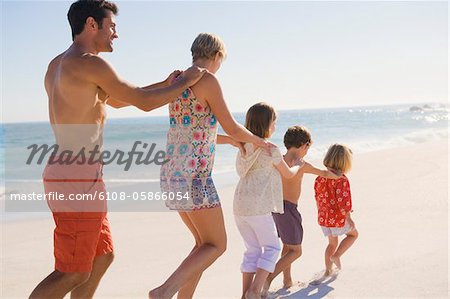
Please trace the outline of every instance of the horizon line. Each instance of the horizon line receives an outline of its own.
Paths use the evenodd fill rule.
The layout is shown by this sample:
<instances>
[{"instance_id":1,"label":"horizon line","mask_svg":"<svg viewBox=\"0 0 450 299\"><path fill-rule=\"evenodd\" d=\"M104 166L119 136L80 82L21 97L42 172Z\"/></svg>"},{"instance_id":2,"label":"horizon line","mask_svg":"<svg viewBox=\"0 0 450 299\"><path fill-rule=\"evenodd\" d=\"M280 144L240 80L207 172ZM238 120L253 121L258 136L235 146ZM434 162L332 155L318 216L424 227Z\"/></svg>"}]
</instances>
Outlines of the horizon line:
<instances>
[{"instance_id":1,"label":"horizon line","mask_svg":"<svg viewBox=\"0 0 450 299\"><path fill-rule=\"evenodd\" d=\"M434 101L428 102L417 102L405 103L383 104L374 104L357 106L350 106L346 105L342 106L320 107L311 107L300 109L277 109L278 112L293 111L299 111L318 110L335 109L339 108L342 109L351 108L378 107L401 106L413 105L434 104L439 104L448 107L449 105L448 101L444 102ZM0 126L11 124L15 124L38 123L43 123L48 122L48 119L44 120L24 121L17 121L3 122L3 120L0 121ZM167 115L150 115L148 116L140 116L118 117L106 118L106 121L111 120L115 120L134 119L152 117L163 117ZM235 114L244 113L247 111L231 111L232 114L237 113Z\"/></svg>"}]
</instances>

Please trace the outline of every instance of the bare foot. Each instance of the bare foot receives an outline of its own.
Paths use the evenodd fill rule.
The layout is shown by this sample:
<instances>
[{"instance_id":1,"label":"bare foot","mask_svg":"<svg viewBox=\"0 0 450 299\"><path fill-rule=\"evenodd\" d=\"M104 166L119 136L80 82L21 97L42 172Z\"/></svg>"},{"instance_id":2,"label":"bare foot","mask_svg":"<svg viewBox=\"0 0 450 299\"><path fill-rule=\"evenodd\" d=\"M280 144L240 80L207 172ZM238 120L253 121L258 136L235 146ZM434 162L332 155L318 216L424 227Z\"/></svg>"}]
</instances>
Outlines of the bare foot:
<instances>
[{"instance_id":1,"label":"bare foot","mask_svg":"<svg viewBox=\"0 0 450 299\"><path fill-rule=\"evenodd\" d=\"M332 270L334 269L326 269L322 276L319 277L310 282L310 285L315 285L313 286L319 285L325 281L331 276L335 274L336 273ZM317 275L316 277L318 277Z\"/></svg>"},{"instance_id":2,"label":"bare foot","mask_svg":"<svg viewBox=\"0 0 450 299\"><path fill-rule=\"evenodd\" d=\"M283 284L283 288L287 289L293 286L293 281L291 280L287 281L284 281Z\"/></svg>"},{"instance_id":3,"label":"bare foot","mask_svg":"<svg viewBox=\"0 0 450 299\"><path fill-rule=\"evenodd\" d=\"M340 271L342 268L341 261L340 263L340 259L339 257L335 257L334 255L330 257L330 259L336 266Z\"/></svg>"}]
</instances>

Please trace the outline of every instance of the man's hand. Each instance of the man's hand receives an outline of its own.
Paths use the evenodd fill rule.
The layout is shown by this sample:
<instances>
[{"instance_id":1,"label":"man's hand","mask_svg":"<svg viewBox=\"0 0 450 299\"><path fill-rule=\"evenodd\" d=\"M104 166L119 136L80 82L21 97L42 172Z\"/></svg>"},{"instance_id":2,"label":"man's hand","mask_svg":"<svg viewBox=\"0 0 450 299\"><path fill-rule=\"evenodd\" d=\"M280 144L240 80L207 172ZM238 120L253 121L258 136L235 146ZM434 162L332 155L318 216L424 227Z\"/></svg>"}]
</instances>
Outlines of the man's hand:
<instances>
[{"instance_id":1,"label":"man's hand","mask_svg":"<svg viewBox=\"0 0 450 299\"><path fill-rule=\"evenodd\" d=\"M203 68L200 68L196 66L191 66L191 67L184 71L183 74L184 79L185 79L188 86L189 87L195 85L202 77L206 72L207 70Z\"/></svg>"},{"instance_id":2,"label":"man's hand","mask_svg":"<svg viewBox=\"0 0 450 299\"><path fill-rule=\"evenodd\" d=\"M164 80L164 82L166 86L170 86L173 82L182 72L181 70L176 70L172 72L167 78L167 79Z\"/></svg>"}]
</instances>

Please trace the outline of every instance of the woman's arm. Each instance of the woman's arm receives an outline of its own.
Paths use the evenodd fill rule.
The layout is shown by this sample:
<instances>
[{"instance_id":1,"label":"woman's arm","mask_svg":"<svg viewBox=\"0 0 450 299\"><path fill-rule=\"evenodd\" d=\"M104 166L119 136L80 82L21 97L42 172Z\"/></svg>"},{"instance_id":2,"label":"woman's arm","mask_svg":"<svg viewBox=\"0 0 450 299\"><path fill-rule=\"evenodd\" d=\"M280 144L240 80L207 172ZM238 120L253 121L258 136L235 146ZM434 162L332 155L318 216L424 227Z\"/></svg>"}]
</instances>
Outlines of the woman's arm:
<instances>
[{"instance_id":1,"label":"woman's arm","mask_svg":"<svg viewBox=\"0 0 450 299\"><path fill-rule=\"evenodd\" d=\"M268 149L269 145L264 139L254 135L243 126L237 122L231 114L224 99L220 84L213 74L208 73L193 87L200 92L202 97L208 104L211 108L212 112L214 113L225 132L232 138L237 141L256 144L254 145Z\"/></svg>"}]
</instances>

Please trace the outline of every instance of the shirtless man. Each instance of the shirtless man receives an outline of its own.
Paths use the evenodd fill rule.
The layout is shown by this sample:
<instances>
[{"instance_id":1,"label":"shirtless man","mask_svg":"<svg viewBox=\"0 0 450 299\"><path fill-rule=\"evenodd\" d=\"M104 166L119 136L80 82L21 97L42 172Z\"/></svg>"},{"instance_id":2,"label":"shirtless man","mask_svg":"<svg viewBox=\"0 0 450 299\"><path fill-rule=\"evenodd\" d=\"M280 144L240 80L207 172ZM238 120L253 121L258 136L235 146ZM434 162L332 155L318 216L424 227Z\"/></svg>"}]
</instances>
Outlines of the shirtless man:
<instances>
[{"instance_id":1,"label":"shirtless man","mask_svg":"<svg viewBox=\"0 0 450 299\"><path fill-rule=\"evenodd\" d=\"M113 39L119 38L116 31L115 16L118 10L114 3L102 0L79 0L70 6L68 17L72 32L73 43L68 49L50 62L45 78L45 87L49 101L49 115L59 152L55 156L67 150L77 153L83 148L86 152L98 145L102 146L102 135L106 114L106 104L118 108L129 105L133 105L142 110L149 111L169 103L187 88L195 84L204 75L204 70L193 66L182 74L178 71L173 72L165 81L142 88L131 85L119 77L114 70L105 60L97 55L101 52L113 52ZM54 241L55 270L40 283L33 291L29 298L62 298L71 291L71 298L92 298L101 278L113 260L113 245L106 213L106 205L98 206L55 204L49 202L55 222ZM105 191L102 175L101 163L88 163L84 160L81 164L75 163L65 165L48 163L43 173L45 193L55 191L65 194L91 194ZM183 77L172 84L173 78L179 75Z\"/></svg>"},{"instance_id":2,"label":"shirtless man","mask_svg":"<svg viewBox=\"0 0 450 299\"><path fill-rule=\"evenodd\" d=\"M283 247L280 260L277 263L274 272L268 275L263 291L263 295L267 294L271 283L279 273L283 272L283 288L290 288L293 284L291 273L291 264L302 255L302 249L301 245L303 237L302 217L297 209L299 199L301 194L301 186L304 173L308 173L334 179L339 178L335 174L327 170L321 170L316 168L303 160L307 153L312 143L310 132L305 127L297 126L291 126L284 135L284 144L288 152L283 157L288 166L300 165L301 167L295 176L289 179L282 177L282 183L284 203L284 214L272 214L276 225L279 236L283 244Z\"/></svg>"}]
</instances>

